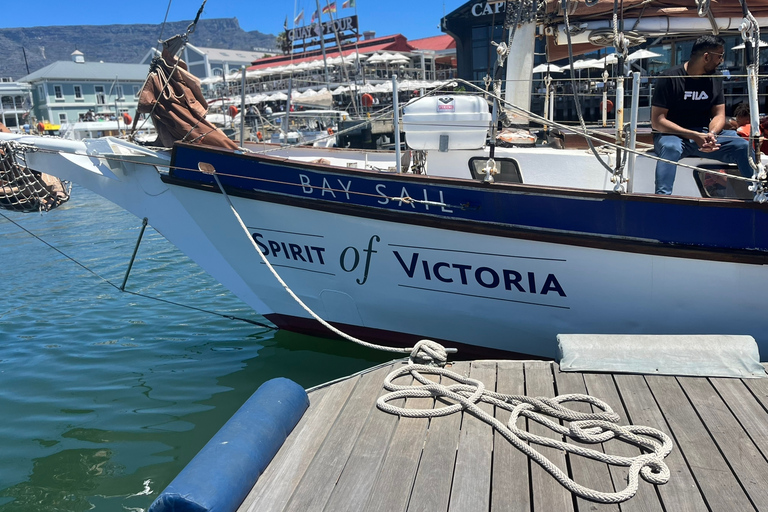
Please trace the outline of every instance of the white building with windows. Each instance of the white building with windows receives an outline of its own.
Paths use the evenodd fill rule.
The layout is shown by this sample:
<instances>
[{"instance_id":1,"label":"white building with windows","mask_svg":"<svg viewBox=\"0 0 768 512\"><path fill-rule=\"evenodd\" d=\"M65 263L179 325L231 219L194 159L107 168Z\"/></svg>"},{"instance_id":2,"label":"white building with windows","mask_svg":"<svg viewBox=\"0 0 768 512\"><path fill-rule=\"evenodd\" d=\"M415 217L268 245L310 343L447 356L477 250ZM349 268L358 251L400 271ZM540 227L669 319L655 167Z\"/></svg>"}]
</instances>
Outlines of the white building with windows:
<instances>
[{"instance_id":1,"label":"white building with windows","mask_svg":"<svg viewBox=\"0 0 768 512\"><path fill-rule=\"evenodd\" d=\"M75 50L70 61L58 61L19 79L31 87L33 106L33 122L54 126L81 121L92 120L96 122L120 119L124 113L134 118L140 91L149 72L149 66L142 64L87 62L81 52ZM54 131L59 128L46 128Z\"/></svg>"},{"instance_id":2,"label":"white building with windows","mask_svg":"<svg viewBox=\"0 0 768 512\"><path fill-rule=\"evenodd\" d=\"M180 56L188 66L190 73L201 79L224 76L235 70L239 70L242 66L249 67L255 61L268 56L279 54L278 50L262 49L255 49L251 51L198 47L188 43ZM148 65L158 53L153 47L145 56L141 62Z\"/></svg>"},{"instance_id":3,"label":"white building with windows","mask_svg":"<svg viewBox=\"0 0 768 512\"><path fill-rule=\"evenodd\" d=\"M13 132L19 132L23 131L23 125L28 123L28 116L32 107L32 87L26 83L12 82L4 79L0 81L0 122Z\"/></svg>"}]
</instances>

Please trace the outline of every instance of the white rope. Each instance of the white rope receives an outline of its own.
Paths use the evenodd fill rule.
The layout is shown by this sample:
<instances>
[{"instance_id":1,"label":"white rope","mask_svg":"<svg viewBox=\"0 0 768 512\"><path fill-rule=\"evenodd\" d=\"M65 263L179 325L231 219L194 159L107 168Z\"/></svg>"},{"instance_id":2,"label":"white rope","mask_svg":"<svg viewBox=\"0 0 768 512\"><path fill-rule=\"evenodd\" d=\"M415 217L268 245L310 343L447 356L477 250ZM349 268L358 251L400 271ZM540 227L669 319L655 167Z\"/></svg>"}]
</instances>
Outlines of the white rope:
<instances>
[{"instance_id":1,"label":"white rope","mask_svg":"<svg viewBox=\"0 0 768 512\"><path fill-rule=\"evenodd\" d=\"M447 360L447 352L456 352L456 349L446 349L436 342L429 340L420 340L413 348L404 348L383 346L364 341L343 332L326 321L317 314L298 297L277 272L255 242L248 229L242 220L221 183L215 170L205 168L201 165L201 172L212 175L229 206L238 223L265 264L275 278L300 307L316 320L331 331L343 338L368 348L376 349L388 352L405 353L410 353L411 357L417 360L428 362L433 362L444 365Z\"/></svg>"},{"instance_id":2,"label":"white rope","mask_svg":"<svg viewBox=\"0 0 768 512\"><path fill-rule=\"evenodd\" d=\"M553 398L534 398L521 395L507 395L486 390L482 382L459 375L446 369L411 363L392 372L385 378L384 387L390 392L377 399L377 407L385 412L411 418L433 418L466 411L493 427L513 445L537 463L568 490L583 498L602 503L619 503L632 498L637 492L640 477L652 484L664 484L669 480L670 472L663 459L672 451L672 440L664 433L651 427L617 424L620 418L607 403L588 395L580 394L559 395ZM602 492L580 485L528 443L538 444L611 465L627 467L629 473L627 487L616 492ZM533 435L516 425L521 416L545 426L558 434L582 443L602 443L615 439L638 446L644 453L634 457L624 457L610 454L543 436ZM411 409L391 405L390 401L406 398L439 398L455 402L451 405L429 409ZM477 406L481 401L510 411L511 415L506 425ZM601 412L581 413L563 406L564 402L586 402ZM393 384L394 380L409 373L421 385L405 386ZM459 384L441 385L424 378L425 374L447 377ZM569 427L562 426L557 420L569 421Z\"/></svg>"}]
</instances>

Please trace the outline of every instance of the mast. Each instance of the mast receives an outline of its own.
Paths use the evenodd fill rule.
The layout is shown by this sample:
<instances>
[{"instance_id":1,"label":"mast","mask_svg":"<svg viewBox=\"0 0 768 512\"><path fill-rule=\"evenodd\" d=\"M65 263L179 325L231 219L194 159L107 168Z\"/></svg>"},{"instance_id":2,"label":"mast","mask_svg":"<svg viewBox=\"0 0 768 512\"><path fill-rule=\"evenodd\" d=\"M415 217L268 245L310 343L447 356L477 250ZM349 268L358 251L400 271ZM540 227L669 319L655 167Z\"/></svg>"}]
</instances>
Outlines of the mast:
<instances>
[{"instance_id":1,"label":"mast","mask_svg":"<svg viewBox=\"0 0 768 512\"><path fill-rule=\"evenodd\" d=\"M504 97L505 102L530 111L532 84L532 74L534 57L536 22L536 0L520 0L513 2L507 2L506 18L504 23L510 32L507 43L506 86ZM507 112L513 124L528 126L527 119L511 112Z\"/></svg>"}]
</instances>

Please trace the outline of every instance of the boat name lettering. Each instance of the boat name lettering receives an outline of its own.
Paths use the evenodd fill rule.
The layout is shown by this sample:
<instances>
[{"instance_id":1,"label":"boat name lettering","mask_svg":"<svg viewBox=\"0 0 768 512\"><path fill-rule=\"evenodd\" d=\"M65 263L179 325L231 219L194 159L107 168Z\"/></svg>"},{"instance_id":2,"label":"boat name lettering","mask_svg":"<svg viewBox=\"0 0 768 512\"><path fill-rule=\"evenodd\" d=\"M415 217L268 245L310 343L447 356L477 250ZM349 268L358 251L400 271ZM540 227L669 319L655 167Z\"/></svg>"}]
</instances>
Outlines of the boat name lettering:
<instances>
[{"instance_id":1,"label":"boat name lettering","mask_svg":"<svg viewBox=\"0 0 768 512\"><path fill-rule=\"evenodd\" d=\"M516 290L520 292L546 295L553 291L562 297L567 297L556 276L550 272L542 281L541 276L534 272L521 272L510 269L503 269L499 270L485 266L474 267L471 265L459 263L450 263L442 261L432 262L420 258L420 254L416 252L411 254L410 258L404 257L397 251L393 251L394 255L409 278L422 277L428 281L433 279L445 283L459 282L463 285L468 285L471 280L485 288L491 289L501 286L508 291ZM544 283L539 287L537 283Z\"/></svg>"},{"instance_id":2,"label":"boat name lettering","mask_svg":"<svg viewBox=\"0 0 768 512\"><path fill-rule=\"evenodd\" d=\"M297 243L287 243L283 241L271 240L264 239L264 236L260 233L253 233L252 237L254 241L265 256L281 257L290 260L301 261L311 263L317 262L321 265L325 265L324 256L325 248L321 247L296 244Z\"/></svg>"},{"instance_id":3,"label":"boat name lettering","mask_svg":"<svg viewBox=\"0 0 768 512\"><path fill-rule=\"evenodd\" d=\"M341 251L339 262L341 269L346 272L352 272L357 268L360 262L360 253L354 246L349 246ZM369 239L367 249L363 249L362 252L366 253L365 262L362 280L358 278L356 281L359 285L364 285L369 274L371 259L373 254L379 252L373 249L373 245L374 241L378 242L382 241L378 235L374 235Z\"/></svg>"},{"instance_id":4,"label":"boat name lettering","mask_svg":"<svg viewBox=\"0 0 768 512\"><path fill-rule=\"evenodd\" d=\"M439 207L443 213L454 213L452 209L445 205L445 198L443 190L434 190L423 188L419 190L412 187L410 190L404 186L398 186L399 190L392 192L387 190L388 185L392 187L392 183L376 183L374 187L375 193L380 197L376 202L381 205L388 205L392 203L399 207L409 207L414 210L421 209L428 211ZM353 181L339 178L323 176L314 178L306 174L298 174L299 184L303 193L307 195L319 194L321 198L330 199L341 199L352 200L352 194L358 192L364 195L370 194L369 184L365 186L365 190L353 190Z\"/></svg>"},{"instance_id":5,"label":"boat name lettering","mask_svg":"<svg viewBox=\"0 0 768 512\"><path fill-rule=\"evenodd\" d=\"M399 206L411 204L410 205L414 210L418 205L422 205L426 210L430 210L430 205L425 203L417 203L409 200L415 198L422 199L411 195L405 187L402 188L398 195L399 199L389 199L392 197L386 193L386 183L380 183L375 186L376 192L383 198L378 200L378 204L387 205L390 201L397 202ZM423 201L434 201L441 203L445 203L443 191L438 189L438 196L437 201L434 197L430 198L427 189L423 189ZM453 210L444 206L440 206L443 213L453 213Z\"/></svg>"}]
</instances>

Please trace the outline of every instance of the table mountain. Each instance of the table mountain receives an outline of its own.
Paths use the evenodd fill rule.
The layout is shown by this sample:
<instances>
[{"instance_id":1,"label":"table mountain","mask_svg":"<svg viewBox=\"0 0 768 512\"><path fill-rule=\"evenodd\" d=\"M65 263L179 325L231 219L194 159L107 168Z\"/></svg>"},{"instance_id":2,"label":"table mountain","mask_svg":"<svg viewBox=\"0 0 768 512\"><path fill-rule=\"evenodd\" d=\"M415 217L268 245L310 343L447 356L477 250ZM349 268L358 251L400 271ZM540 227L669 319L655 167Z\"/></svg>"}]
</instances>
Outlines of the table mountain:
<instances>
[{"instance_id":1,"label":"table mountain","mask_svg":"<svg viewBox=\"0 0 768 512\"><path fill-rule=\"evenodd\" d=\"M0 29L0 77L10 77L14 82L28 74L37 70L59 60L69 60L72 52L78 50L84 53L86 61L98 61L122 63L138 63L152 46L156 46L158 39L185 32L191 21L167 22L161 34L161 24L108 25L102 26L85 25L73 26L59 26ZM201 19L190 38L190 43L196 46L238 50L252 50L256 48L275 48L276 36L255 31L246 32L239 25L237 18L225 19Z\"/></svg>"}]
</instances>

